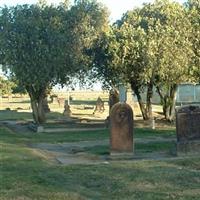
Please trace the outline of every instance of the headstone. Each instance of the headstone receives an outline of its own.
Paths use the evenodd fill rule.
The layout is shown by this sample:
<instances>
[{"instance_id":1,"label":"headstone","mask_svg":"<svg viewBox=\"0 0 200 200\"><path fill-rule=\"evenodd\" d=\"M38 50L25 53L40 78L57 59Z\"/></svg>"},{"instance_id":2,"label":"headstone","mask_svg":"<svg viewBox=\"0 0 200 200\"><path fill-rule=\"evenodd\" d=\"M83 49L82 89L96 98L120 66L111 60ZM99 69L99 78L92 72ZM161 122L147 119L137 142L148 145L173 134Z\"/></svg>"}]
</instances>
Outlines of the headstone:
<instances>
[{"instance_id":1,"label":"headstone","mask_svg":"<svg viewBox=\"0 0 200 200\"><path fill-rule=\"evenodd\" d=\"M68 101L65 101L64 110L63 115L68 118L70 118L71 114L70 106L68 105Z\"/></svg>"},{"instance_id":2,"label":"headstone","mask_svg":"<svg viewBox=\"0 0 200 200\"><path fill-rule=\"evenodd\" d=\"M186 107L182 107L176 111L176 125L177 143L177 155L188 154L199 154L200 152L200 106L184 106Z\"/></svg>"},{"instance_id":3,"label":"headstone","mask_svg":"<svg viewBox=\"0 0 200 200\"><path fill-rule=\"evenodd\" d=\"M111 132L110 142L111 148L111 155L133 155L133 113L132 109L128 104L124 103L118 103L113 106L111 110L110 116L111 128L110 126Z\"/></svg>"},{"instance_id":4,"label":"headstone","mask_svg":"<svg viewBox=\"0 0 200 200\"><path fill-rule=\"evenodd\" d=\"M44 131L44 127L42 126L37 126L36 132L39 133L45 132Z\"/></svg>"},{"instance_id":5,"label":"headstone","mask_svg":"<svg viewBox=\"0 0 200 200\"><path fill-rule=\"evenodd\" d=\"M99 112L99 113L103 113L105 109L104 107L104 103L102 99L99 97L98 98L96 104L96 106L94 112L94 113Z\"/></svg>"}]
</instances>

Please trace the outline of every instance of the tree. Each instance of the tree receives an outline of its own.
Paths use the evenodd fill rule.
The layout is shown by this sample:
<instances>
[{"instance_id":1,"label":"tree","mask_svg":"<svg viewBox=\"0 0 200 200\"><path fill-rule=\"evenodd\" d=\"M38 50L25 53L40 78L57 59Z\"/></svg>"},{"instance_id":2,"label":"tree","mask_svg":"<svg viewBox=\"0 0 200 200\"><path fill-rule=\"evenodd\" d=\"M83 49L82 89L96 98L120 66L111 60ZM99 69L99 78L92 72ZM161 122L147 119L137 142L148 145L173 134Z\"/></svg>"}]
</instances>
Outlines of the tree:
<instances>
[{"instance_id":1,"label":"tree","mask_svg":"<svg viewBox=\"0 0 200 200\"><path fill-rule=\"evenodd\" d=\"M12 92L12 88L14 85L14 83L8 80L3 78L3 77L0 76L0 96L6 95L10 95Z\"/></svg>"},{"instance_id":2,"label":"tree","mask_svg":"<svg viewBox=\"0 0 200 200\"><path fill-rule=\"evenodd\" d=\"M154 6L154 12L162 16L160 22L157 26L155 31L158 35L157 43L154 47L155 63L158 69L156 73L154 84L156 86L158 94L160 95L162 106L163 104L163 111L166 119L170 121L173 119L174 115L176 95L178 84L184 82L189 81L190 62L193 55L191 47L192 45L190 40L191 26L190 22L187 17L187 14L183 6L177 3L172 3L168 1L157 1Z\"/></svg>"},{"instance_id":3,"label":"tree","mask_svg":"<svg viewBox=\"0 0 200 200\"><path fill-rule=\"evenodd\" d=\"M65 6L58 6L56 7L44 5L27 5L12 7L5 7L0 9L0 25L1 29L0 36L0 45L1 47L0 56L3 66L10 70L11 74L19 81L19 84L25 87L30 97L34 120L38 124L45 122L45 115L43 107L43 102L45 99L49 88L58 83L64 84L69 83L71 78L83 71L87 70L84 66L87 62L87 56L84 56L84 49L91 44L94 38L97 37L102 28L106 22L106 9L99 4L93 1L79 0L81 1L76 1L75 5L69 8Z\"/></svg>"},{"instance_id":4,"label":"tree","mask_svg":"<svg viewBox=\"0 0 200 200\"><path fill-rule=\"evenodd\" d=\"M116 86L122 83L130 83L132 88L136 95L137 95L142 114L144 119L147 119L146 111L143 102L141 98L141 91L145 85L145 81L143 77L142 79L142 74L144 74L144 68L146 67L145 52L145 48L146 42L144 37L145 33L138 25L138 9L133 12L128 12L122 20L118 21L110 27L110 30L104 33L103 37L98 39L95 46L92 51L94 60L95 71L98 77L102 77L106 85ZM132 18L133 20L129 20Z\"/></svg>"},{"instance_id":5,"label":"tree","mask_svg":"<svg viewBox=\"0 0 200 200\"><path fill-rule=\"evenodd\" d=\"M200 83L200 1L198 0L188 0L188 2L186 4L186 9L188 13L188 17L191 23L192 29L191 33L191 37L192 47L194 54L191 60L192 61L191 64L192 68L191 73L192 77L191 78L193 82Z\"/></svg>"},{"instance_id":6,"label":"tree","mask_svg":"<svg viewBox=\"0 0 200 200\"><path fill-rule=\"evenodd\" d=\"M102 71L102 67L107 80L108 79L116 81L116 79L129 83L137 97L144 120L146 119L152 118L152 107L153 87L156 86L161 97L163 105L165 117L169 120L172 116L174 107L176 90L179 83L186 80L188 76L188 72L189 62L192 54L191 47L191 43L189 40L190 24L183 6L177 3L161 0L151 4L146 4L140 9L135 9L126 13L125 15L112 26L110 32L101 40L96 44L100 44L96 48L94 58L97 71ZM146 99L146 107L140 93L143 92L145 87L147 88ZM166 95L163 95L162 91L166 91Z\"/></svg>"},{"instance_id":7,"label":"tree","mask_svg":"<svg viewBox=\"0 0 200 200\"><path fill-rule=\"evenodd\" d=\"M57 80L60 72L59 71L64 69L64 65L66 58L66 47L65 34L61 33L65 31L62 23L63 19L64 11L60 9L60 11L53 7L41 7L34 5L26 5L20 6L8 8L6 7L1 10L1 33L0 37L3 56L3 65L7 67L19 82L19 84L24 86L30 96L34 119L37 124L45 122L45 116L43 108L43 101L46 96L46 89Z\"/></svg>"}]
</instances>

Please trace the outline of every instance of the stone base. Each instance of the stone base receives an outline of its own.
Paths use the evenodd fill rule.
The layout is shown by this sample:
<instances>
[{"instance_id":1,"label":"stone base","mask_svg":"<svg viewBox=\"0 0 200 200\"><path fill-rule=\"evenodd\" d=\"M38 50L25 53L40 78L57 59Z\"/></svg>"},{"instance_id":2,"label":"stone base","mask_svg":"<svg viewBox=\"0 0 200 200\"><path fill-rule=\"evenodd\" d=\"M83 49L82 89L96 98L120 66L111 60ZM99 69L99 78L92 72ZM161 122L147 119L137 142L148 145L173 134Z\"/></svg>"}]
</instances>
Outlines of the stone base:
<instances>
[{"instance_id":1,"label":"stone base","mask_svg":"<svg viewBox=\"0 0 200 200\"><path fill-rule=\"evenodd\" d=\"M176 152L177 156L192 155L200 155L200 140L195 140L193 141L181 142L177 142L176 147Z\"/></svg>"},{"instance_id":2,"label":"stone base","mask_svg":"<svg viewBox=\"0 0 200 200\"><path fill-rule=\"evenodd\" d=\"M40 125L40 126L37 125L33 123L31 123L31 125L30 123L28 127L35 132L40 133L44 132L44 127Z\"/></svg>"}]
</instances>

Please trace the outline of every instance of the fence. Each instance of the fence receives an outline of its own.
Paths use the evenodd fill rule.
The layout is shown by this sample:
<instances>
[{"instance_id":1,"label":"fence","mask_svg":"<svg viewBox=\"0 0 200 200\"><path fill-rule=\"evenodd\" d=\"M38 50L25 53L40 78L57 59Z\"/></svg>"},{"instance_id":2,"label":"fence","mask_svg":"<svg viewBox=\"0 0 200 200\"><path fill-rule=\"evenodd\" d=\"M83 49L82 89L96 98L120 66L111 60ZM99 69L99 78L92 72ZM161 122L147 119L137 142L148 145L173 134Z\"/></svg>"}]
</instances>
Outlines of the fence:
<instances>
[{"instance_id":1,"label":"fence","mask_svg":"<svg viewBox=\"0 0 200 200\"><path fill-rule=\"evenodd\" d=\"M176 102L179 103L200 103L200 84L195 85L189 84L181 84L183 85L179 85L177 93L177 97Z\"/></svg>"}]
</instances>

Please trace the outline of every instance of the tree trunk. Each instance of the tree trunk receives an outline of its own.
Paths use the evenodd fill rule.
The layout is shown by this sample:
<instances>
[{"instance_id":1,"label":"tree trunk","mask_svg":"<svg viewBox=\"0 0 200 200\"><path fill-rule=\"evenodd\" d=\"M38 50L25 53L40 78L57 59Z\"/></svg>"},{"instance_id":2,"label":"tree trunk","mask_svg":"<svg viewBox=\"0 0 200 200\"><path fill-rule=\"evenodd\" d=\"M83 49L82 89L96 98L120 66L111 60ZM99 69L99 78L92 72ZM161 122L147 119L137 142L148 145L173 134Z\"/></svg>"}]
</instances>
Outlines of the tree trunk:
<instances>
[{"instance_id":1,"label":"tree trunk","mask_svg":"<svg viewBox=\"0 0 200 200\"><path fill-rule=\"evenodd\" d=\"M165 117L166 120L171 121L173 120L175 112L175 105L177 89L177 84L173 84L175 85L170 86L167 90L165 95L163 95L159 87L157 87L157 91L161 99L161 103L163 107L163 113Z\"/></svg>"},{"instance_id":2,"label":"tree trunk","mask_svg":"<svg viewBox=\"0 0 200 200\"><path fill-rule=\"evenodd\" d=\"M30 86L26 88L30 97L31 101L32 112L34 121L37 124L42 124L46 121L45 114L43 106L43 101L44 101L46 96L45 94L46 88L43 88L38 91L35 91L33 87L31 86Z\"/></svg>"},{"instance_id":3,"label":"tree trunk","mask_svg":"<svg viewBox=\"0 0 200 200\"><path fill-rule=\"evenodd\" d=\"M41 95L38 100L38 114L39 124L41 124L45 122L46 121L44 107L43 106L43 102L45 99L46 98L42 95Z\"/></svg>"},{"instance_id":4,"label":"tree trunk","mask_svg":"<svg viewBox=\"0 0 200 200\"><path fill-rule=\"evenodd\" d=\"M175 109L176 101L176 97L178 85L176 84L174 84L171 88L170 92L171 106L170 104L169 119L167 120L172 121L173 121L175 114Z\"/></svg>"},{"instance_id":5,"label":"tree trunk","mask_svg":"<svg viewBox=\"0 0 200 200\"><path fill-rule=\"evenodd\" d=\"M157 93L158 93L160 97L161 103L163 110L163 114L165 117L166 118L167 107L166 106L166 100L159 86L156 86Z\"/></svg>"},{"instance_id":6,"label":"tree trunk","mask_svg":"<svg viewBox=\"0 0 200 200\"><path fill-rule=\"evenodd\" d=\"M166 120L169 120L170 114L170 107L169 102L168 104L166 100L165 102L166 102L164 106L163 104L164 110L163 108L164 112L164 115Z\"/></svg>"},{"instance_id":7,"label":"tree trunk","mask_svg":"<svg viewBox=\"0 0 200 200\"><path fill-rule=\"evenodd\" d=\"M152 119L153 117L152 108L152 104L153 90L153 84L151 81L148 85L147 91L147 95L146 110L148 118L148 119Z\"/></svg>"},{"instance_id":8,"label":"tree trunk","mask_svg":"<svg viewBox=\"0 0 200 200\"><path fill-rule=\"evenodd\" d=\"M39 123L38 114L37 103L32 97L31 99L31 95L29 95L31 100L31 105L33 117L34 121L38 124Z\"/></svg>"},{"instance_id":9,"label":"tree trunk","mask_svg":"<svg viewBox=\"0 0 200 200\"><path fill-rule=\"evenodd\" d=\"M133 92L134 90L134 92L137 97L140 108L142 115L142 116L144 120L148 120L150 118L148 118L145 106L142 100L142 98L138 89L136 88L134 88Z\"/></svg>"}]
</instances>

